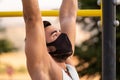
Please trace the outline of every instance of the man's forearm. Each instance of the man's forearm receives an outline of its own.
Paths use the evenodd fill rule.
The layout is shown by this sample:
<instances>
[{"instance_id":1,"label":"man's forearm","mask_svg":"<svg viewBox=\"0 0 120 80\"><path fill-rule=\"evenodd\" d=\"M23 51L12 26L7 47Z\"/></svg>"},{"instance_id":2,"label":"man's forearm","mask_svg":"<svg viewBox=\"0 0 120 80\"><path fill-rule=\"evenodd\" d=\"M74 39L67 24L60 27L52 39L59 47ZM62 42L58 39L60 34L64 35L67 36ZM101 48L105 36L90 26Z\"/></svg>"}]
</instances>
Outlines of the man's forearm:
<instances>
[{"instance_id":1,"label":"man's forearm","mask_svg":"<svg viewBox=\"0 0 120 80\"><path fill-rule=\"evenodd\" d=\"M77 2L79 1L75 0L63 0L62 3L60 10L60 17L76 17L78 7L78 3Z\"/></svg>"},{"instance_id":2,"label":"man's forearm","mask_svg":"<svg viewBox=\"0 0 120 80\"><path fill-rule=\"evenodd\" d=\"M29 20L33 19L37 19L41 17L40 12L38 1L39 0L22 0L23 8L23 12L24 18L26 21L26 19L28 20L31 19Z\"/></svg>"},{"instance_id":3,"label":"man's forearm","mask_svg":"<svg viewBox=\"0 0 120 80\"><path fill-rule=\"evenodd\" d=\"M60 19L61 32L62 32L67 34L71 42L73 51L74 52L75 39L76 27L76 21L78 6L78 0L63 0L62 3L60 10L60 14L59 18L60 16L59 21Z\"/></svg>"}]
</instances>

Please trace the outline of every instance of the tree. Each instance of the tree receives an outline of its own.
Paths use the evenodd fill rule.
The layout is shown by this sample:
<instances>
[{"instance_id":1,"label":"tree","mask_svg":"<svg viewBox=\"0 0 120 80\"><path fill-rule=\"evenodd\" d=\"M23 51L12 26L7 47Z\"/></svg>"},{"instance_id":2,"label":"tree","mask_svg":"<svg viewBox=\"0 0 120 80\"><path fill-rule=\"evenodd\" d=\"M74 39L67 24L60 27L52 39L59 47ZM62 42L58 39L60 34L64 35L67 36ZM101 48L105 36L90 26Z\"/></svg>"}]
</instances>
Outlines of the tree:
<instances>
[{"instance_id":1,"label":"tree","mask_svg":"<svg viewBox=\"0 0 120 80\"><path fill-rule=\"evenodd\" d=\"M4 52L10 52L16 50L18 49L14 47L14 46L9 40L5 39L1 39L0 42L0 54Z\"/></svg>"},{"instance_id":2,"label":"tree","mask_svg":"<svg viewBox=\"0 0 120 80\"><path fill-rule=\"evenodd\" d=\"M99 32L93 36L88 40L83 42L83 44L78 47L79 46L76 46L75 51L75 56L76 54L79 58L81 63L80 64L76 66L78 70L80 76L83 76L87 74L89 75L93 75L97 73L99 73L101 76L101 69L102 69L101 65L102 67L101 63L102 65L101 61L102 57L101 59L102 51L102 45L101 47L102 41L101 32L102 32L98 26L97 25L97 21L100 19L97 17L89 17L89 19L95 24L93 25L88 29L88 26L86 26L90 24L86 23L85 19L87 18L85 17L81 17L83 18L78 18L77 21L79 23L83 23L84 25L83 30L90 32L91 32L96 29ZM116 50L117 54L117 58L116 63L117 61L117 80L120 80L120 70L118 70L120 66L120 25L117 29L117 38L116 36L117 41ZM98 9L101 8L97 5L97 1L95 0L79 0L80 5L79 8L82 9ZM117 19L120 20L120 6L117 6ZM88 67L85 67L84 69L80 70L82 69L78 69L86 63L90 63L88 65Z\"/></svg>"},{"instance_id":3,"label":"tree","mask_svg":"<svg viewBox=\"0 0 120 80\"><path fill-rule=\"evenodd\" d=\"M6 38L5 39L5 34L6 30L5 27L4 27L0 25L0 54L4 52L9 52L17 50L17 49L11 41Z\"/></svg>"}]
</instances>

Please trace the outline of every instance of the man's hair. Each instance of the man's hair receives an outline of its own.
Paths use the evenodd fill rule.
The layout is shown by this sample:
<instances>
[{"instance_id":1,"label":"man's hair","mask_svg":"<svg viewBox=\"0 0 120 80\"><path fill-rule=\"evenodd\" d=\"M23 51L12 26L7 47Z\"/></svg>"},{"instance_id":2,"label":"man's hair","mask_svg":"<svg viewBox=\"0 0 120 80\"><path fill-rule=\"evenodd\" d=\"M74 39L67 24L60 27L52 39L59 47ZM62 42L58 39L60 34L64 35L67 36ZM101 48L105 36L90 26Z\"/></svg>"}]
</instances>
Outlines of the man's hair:
<instances>
[{"instance_id":1,"label":"man's hair","mask_svg":"<svg viewBox=\"0 0 120 80\"><path fill-rule=\"evenodd\" d=\"M43 21L44 28L45 28L51 25L52 24L48 21Z\"/></svg>"}]
</instances>

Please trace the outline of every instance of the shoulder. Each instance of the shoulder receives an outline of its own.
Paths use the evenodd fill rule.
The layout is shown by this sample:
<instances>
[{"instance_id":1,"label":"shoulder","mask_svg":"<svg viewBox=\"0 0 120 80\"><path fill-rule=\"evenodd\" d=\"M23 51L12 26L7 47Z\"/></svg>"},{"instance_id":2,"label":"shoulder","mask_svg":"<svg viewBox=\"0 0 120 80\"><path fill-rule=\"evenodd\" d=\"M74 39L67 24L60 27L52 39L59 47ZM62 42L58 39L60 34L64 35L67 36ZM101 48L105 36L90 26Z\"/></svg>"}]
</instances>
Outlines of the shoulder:
<instances>
[{"instance_id":1,"label":"shoulder","mask_svg":"<svg viewBox=\"0 0 120 80\"><path fill-rule=\"evenodd\" d=\"M66 66L73 80L79 80L79 77L77 71L74 66L70 65L71 64L66 64Z\"/></svg>"}]
</instances>

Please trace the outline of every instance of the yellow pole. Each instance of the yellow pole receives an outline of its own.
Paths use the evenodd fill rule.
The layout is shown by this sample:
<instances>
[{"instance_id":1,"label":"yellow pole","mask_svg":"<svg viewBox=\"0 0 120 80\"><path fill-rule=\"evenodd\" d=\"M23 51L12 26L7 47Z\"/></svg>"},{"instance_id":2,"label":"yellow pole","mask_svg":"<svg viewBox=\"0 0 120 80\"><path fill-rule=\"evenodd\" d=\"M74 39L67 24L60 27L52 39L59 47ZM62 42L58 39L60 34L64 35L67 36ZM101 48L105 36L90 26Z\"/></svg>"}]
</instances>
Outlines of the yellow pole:
<instances>
[{"instance_id":1,"label":"yellow pole","mask_svg":"<svg viewBox=\"0 0 120 80\"><path fill-rule=\"evenodd\" d=\"M99 9L93 9L91 10L78 10L77 14L79 15L77 16L81 16L94 17L98 17L96 16L100 17L101 15L101 10Z\"/></svg>"},{"instance_id":2,"label":"yellow pole","mask_svg":"<svg viewBox=\"0 0 120 80\"><path fill-rule=\"evenodd\" d=\"M80 16L94 17L98 17L96 16L100 17L102 12L101 13L101 9L93 9L89 10L91 9L88 9L84 10L78 10L77 15ZM23 16L23 15L22 11L0 11L0 17L19 17ZM47 17L54 16L58 16L59 15L59 11L57 10L47 10L45 11L41 11L43 17L44 16L49 16Z\"/></svg>"}]
</instances>

